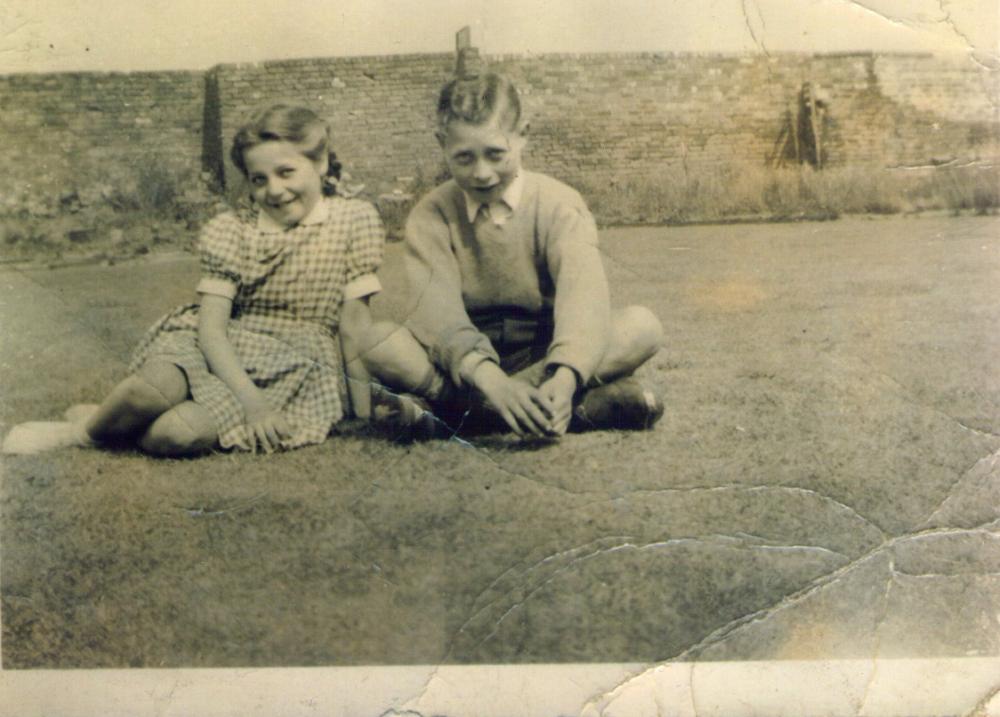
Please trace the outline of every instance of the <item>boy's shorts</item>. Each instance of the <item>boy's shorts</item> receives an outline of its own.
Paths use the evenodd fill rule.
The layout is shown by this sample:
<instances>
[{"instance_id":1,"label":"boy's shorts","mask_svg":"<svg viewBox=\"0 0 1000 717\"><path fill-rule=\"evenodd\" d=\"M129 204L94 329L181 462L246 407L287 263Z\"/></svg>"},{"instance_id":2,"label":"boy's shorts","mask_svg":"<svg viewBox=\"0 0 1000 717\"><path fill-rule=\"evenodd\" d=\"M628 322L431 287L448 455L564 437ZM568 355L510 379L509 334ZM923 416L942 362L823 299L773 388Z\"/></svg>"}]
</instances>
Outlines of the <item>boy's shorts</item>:
<instances>
[{"instance_id":1,"label":"boy's shorts","mask_svg":"<svg viewBox=\"0 0 1000 717\"><path fill-rule=\"evenodd\" d=\"M537 388L544 379L545 359L552 341L554 325L551 314L532 314L523 310L506 307L470 315L470 319L479 331L487 336L500 358L500 367L509 375L515 375ZM452 386L449 397L432 403L436 415L448 425L461 426L473 432L490 432L507 430L506 424L494 411L486 409L470 387L466 386L460 388Z\"/></svg>"},{"instance_id":2,"label":"boy's shorts","mask_svg":"<svg viewBox=\"0 0 1000 717\"><path fill-rule=\"evenodd\" d=\"M508 375L521 372L532 367L537 367L538 379L541 379L542 363L546 357L553 338L554 322L551 313L536 314L517 308L506 307L502 309L495 309L469 316L474 324L490 341L500 358L500 366Z\"/></svg>"}]
</instances>

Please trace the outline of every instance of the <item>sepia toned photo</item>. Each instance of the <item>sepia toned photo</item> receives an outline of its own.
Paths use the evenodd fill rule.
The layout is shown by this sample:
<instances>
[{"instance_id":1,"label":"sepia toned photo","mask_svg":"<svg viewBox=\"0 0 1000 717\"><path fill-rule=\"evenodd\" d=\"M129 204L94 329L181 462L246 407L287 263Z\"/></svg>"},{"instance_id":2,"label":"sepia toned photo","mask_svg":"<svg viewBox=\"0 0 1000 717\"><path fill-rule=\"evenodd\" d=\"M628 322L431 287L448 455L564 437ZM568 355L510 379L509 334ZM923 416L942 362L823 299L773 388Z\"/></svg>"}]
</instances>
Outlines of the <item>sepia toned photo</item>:
<instances>
[{"instance_id":1,"label":"sepia toned photo","mask_svg":"<svg viewBox=\"0 0 1000 717\"><path fill-rule=\"evenodd\" d=\"M415 2L130 4L14 1L0 10L0 123L6 180L0 195L0 715L582 715L1000 715L1000 167L1000 9L993 0L806 0Z\"/></svg>"}]
</instances>

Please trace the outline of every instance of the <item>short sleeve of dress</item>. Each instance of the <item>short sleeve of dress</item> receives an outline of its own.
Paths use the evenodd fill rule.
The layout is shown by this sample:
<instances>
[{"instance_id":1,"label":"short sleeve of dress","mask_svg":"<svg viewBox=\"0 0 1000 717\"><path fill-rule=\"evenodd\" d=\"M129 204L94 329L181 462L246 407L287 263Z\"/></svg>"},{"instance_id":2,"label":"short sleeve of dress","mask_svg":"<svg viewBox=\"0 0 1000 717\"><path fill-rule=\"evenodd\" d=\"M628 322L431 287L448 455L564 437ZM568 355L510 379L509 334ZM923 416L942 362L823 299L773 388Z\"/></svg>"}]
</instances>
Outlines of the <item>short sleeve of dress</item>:
<instances>
[{"instance_id":1,"label":"short sleeve of dress","mask_svg":"<svg viewBox=\"0 0 1000 717\"><path fill-rule=\"evenodd\" d=\"M356 299L379 292L382 287L375 273L382 262L384 252L385 236L383 225L375 207L369 203L357 200L351 227L351 234L348 245L344 295L345 300Z\"/></svg>"},{"instance_id":2,"label":"short sleeve of dress","mask_svg":"<svg viewBox=\"0 0 1000 717\"><path fill-rule=\"evenodd\" d=\"M197 292L222 296L231 299L236 296L241 279L238 269L239 263L239 250L242 238L242 223L233 213L225 213L217 216L208 222L202 230L199 240L199 249L201 269L201 279L197 287Z\"/></svg>"}]
</instances>

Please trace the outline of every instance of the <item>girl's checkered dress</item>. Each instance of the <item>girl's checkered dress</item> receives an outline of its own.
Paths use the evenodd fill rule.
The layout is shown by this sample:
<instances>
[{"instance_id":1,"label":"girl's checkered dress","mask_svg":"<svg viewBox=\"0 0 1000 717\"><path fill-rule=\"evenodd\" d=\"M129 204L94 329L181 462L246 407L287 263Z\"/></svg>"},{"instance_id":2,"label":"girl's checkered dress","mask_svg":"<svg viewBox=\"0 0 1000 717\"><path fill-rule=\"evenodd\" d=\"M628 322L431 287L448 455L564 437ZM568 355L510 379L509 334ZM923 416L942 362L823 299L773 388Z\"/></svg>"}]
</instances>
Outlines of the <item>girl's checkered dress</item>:
<instances>
[{"instance_id":1,"label":"girl's checkered dress","mask_svg":"<svg viewBox=\"0 0 1000 717\"><path fill-rule=\"evenodd\" d=\"M321 200L326 206L319 222L302 224L286 230L268 232L258 226L258 212L250 209L219 215L208 223L199 238L203 281L235 290L228 337L249 377L262 390L273 407L280 409L293 432L282 444L285 449L324 441L333 425L343 417L346 391L337 331L345 287L358 280L379 287L373 276L382 259L385 234L375 209L364 201L335 197ZM211 412L219 429L219 444L224 448L252 449L254 440L244 423L243 407L228 386L210 372L197 341L198 306L191 305L178 308L155 323L137 348L129 370L133 372L153 357L178 365L186 374L193 400Z\"/></svg>"}]
</instances>

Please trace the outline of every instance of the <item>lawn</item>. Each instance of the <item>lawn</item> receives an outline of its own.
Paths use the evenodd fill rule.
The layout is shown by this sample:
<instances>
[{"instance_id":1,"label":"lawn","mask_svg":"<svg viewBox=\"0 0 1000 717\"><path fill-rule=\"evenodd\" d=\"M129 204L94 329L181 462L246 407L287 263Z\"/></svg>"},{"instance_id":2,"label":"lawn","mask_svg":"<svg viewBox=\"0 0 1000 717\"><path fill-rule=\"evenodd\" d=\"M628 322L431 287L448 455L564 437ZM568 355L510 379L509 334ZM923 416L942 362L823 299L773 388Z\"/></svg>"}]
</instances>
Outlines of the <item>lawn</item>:
<instances>
[{"instance_id":1,"label":"lawn","mask_svg":"<svg viewBox=\"0 0 1000 717\"><path fill-rule=\"evenodd\" d=\"M323 445L269 457L219 454L196 460L153 460L138 454L72 450L41 456L2 459L2 655L4 668L505 663L1000 655L996 615L1000 607L1000 302L1000 221L996 218L896 218L792 224L606 230L601 238L615 304L646 304L663 320L668 344L641 373L665 398L667 413L652 432L574 434L553 445L523 444L504 436L410 444L366 432L334 436ZM131 346L156 316L191 297L198 266L189 255L152 255L136 262L48 269L9 265L0 270L0 432L22 420L55 417L70 403L97 400L122 374ZM395 276L398 246L392 244L385 272L387 283Z\"/></svg>"}]
</instances>

